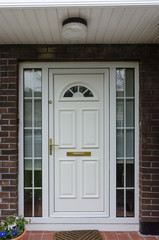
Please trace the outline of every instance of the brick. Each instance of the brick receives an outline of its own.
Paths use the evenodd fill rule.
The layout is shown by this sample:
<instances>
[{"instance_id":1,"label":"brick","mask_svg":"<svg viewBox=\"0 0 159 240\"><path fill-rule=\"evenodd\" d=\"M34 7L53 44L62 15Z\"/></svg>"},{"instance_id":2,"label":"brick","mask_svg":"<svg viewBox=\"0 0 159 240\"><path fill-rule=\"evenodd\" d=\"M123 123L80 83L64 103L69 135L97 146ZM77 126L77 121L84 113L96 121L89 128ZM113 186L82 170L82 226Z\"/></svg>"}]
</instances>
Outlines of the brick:
<instances>
[{"instance_id":1,"label":"brick","mask_svg":"<svg viewBox=\"0 0 159 240\"><path fill-rule=\"evenodd\" d=\"M12 197L16 198L17 196L17 192L10 192L10 197Z\"/></svg>"},{"instance_id":2,"label":"brick","mask_svg":"<svg viewBox=\"0 0 159 240\"><path fill-rule=\"evenodd\" d=\"M11 185L16 186L18 184L18 180L17 179L15 180L10 180L10 185L13 186Z\"/></svg>"},{"instance_id":3,"label":"brick","mask_svg":"<svg viewBox=\"0 0 159 240\"><path fill-rule=\"evenodd\" d=\"M143 195L144 198L150 198L150 199L154 198L158 198L158 193L146 192L144 192Z\"/></svg>"},{"instance_id":4,"label":"brick","mask_svg":"<svg viewBox=\"0 0 159 240\"><path fill-rule=\"evenodd\" d=\"M3 162L2 165L2 167L6 168L9 167L16 167L17 166L17 162Z\"/></svg>"},{"instance_id":5,"label":"brick","mask_svg":"<svg viewBox=\"0 0 159 240\"><path fill-rule=\"evenodd\" d=\"M1 82L3 83L7 82L10 83L8 82L12 83L16 83L17 82L17 78L13 77L15 78L7 77L5 78L1 78Z\"/></svg>"},{"instance_id":6,"label":"brick","mask_svg":"<svg viewBox=\"0 0 159 240\"><path fill-rule=\"evenodd\" d=\"M2 174L2 179L16 179L17 177L17 175L15 174Z\"/></svg>"},{"instance_id":7,"label":"brick","mask_svg":"<svg viewBox=\"0 0 159 240\"><path fill-rule=\"evenodd\" d=\"M17 173L18 172L18 168L10 168L10 173Z\"/></svg>"},{"instance_id":8,"label":"brick","mask_svg":"<svg viewBox=\"0 0 159 240\"><path fill-rule=\"evenodd\" d=\"M10 204L10 209L12 210L13 209L17 209L17 204Z\"/></svg>"},{"instance_id":9,"label":"brick","mask_svg":"<svg viewBox=\"0 0 159 240\"><path fill-rule=\"evenodd\" d=\"M17 201L17 199L15 198L4 198L2 202L3 203L16 203Z\"/></svg>"},{"instance_id":10,"label":"brick","mask_svg":"<svg viewBox=\"0 0 159 240\"><path fill-rule=\"evenodd\" d=\"M17 137L18 133L16 132L10 132L10 137Z\"/></svg>"},{"instance_id":11,"label":"brick","mask_svg":"<svg viewBox=\"0 0 159 240\"><path fill-rule=\"evenodd\" d=\"M2 114L2 118L5 119L16 119L17 115L15 114L8 114L4 113L6 114ZM15 106L17 104L13 102L8 105L12 106Z\"/></svg>"},{"instance_id":12,"label":"brick","mask_svg":"<svg viewBox=\"0 0 159 240\"><path fill-rule=\"evenodd\" d=\"M8 160L8 156L0 156L0 161L7 161Z\"/></svg>"},{"instance_id":13,"label":"brick","mask_svg":"<svg viewBox=\"0 0 159 240\"><path fill-rule=\"evenodd\" d=\"M142 172L145 173L158 173L158 169L156 168L143 168L142 166Z\"/></svg>"},{"instance_id":14,"label":"brick","mask_svg":"<svg viewBox=\"0 0 159 240\"><path fill-rule=\"evenodd\" d=\"M159 198L155 199L152 199L152 204L157 204L159 207Z\"/></svg>"},{"instance_id":15,"label":"brick","mask_svg":"<svg viewBox=\"0 0 159 240\"><path fill-rule=\"evenodd\" d=\"M18 120L17 119L15 120L10 120L10 125L17 125L18 124Z\"/></svg>"},{"instance_id":16,"label":"brick","mask_svg":"<svg viewBox=\"0 0 159 240\"><path fill-rule=\"evenodd\" d=\"M17 154L18 152L18 150L2 150L2 154L4 155L8 155Z\"/></svg>"},{"instance_id":17,"label":"brick","mask_svg":"<svg viewBox=\"0 0 159 240\"><path fill-rule=\"evenodd\" d=\"M0 168L0 173L8 173L9 171L9 169L7 168Z\"/></svg>"},{"instance_id":18,"label":"brick","mask_svg":"<svg viewBox=\"0 0 159 240\"><path fill-rule=\"evenodd\" d=\"M9 209L9 204L0 204L0 209Z\"/></svg>"},{"instance_id":19,"label":"brick","mask_svg":"<svg viewBox=\"0 0 159 240\"><path fill-rule=\"evenodd\" d=\"M2 215L7 216L12 216L16 213L15 212L14 210L3 210L1 211Z\"/></svg>"},{"instance_id":20,"label":"brick","mask_svg":"<svg viewBox=\"0 0 159 240\"><path fill-rule=\"evenodd\" d=\"M2 191L6 191L10 192L14 191L13 192L17 191L17 187L15 186L2 186Z\"/></svg>"},{"instance_id":21,"label":"brick","mask_svg":"<svg viewBox=\"0 0 159 240\"><path fill-rule=\"evenodd\" d=\"M9 147L9 145L7 144L0 144L0 149L8 149Z\"/></svg>"},{"instance_id":22,"label":"brick","mask_svg":"<svg viewBox=\"0 0 159 240\"><path fill-rule=\"evenodd\" d=\"M3 138L1 142L4 143L17 143L17 139L15 138Z\"/></svg>"},{"instance_id":23,"label":"brick","mask_svg":"<svg viewBox=\"0 0 159 240\"><path fill-rule=\"evenodd\" d=\"M17 130L17 126L2 126L2 131L16 131Z\"/></svg>"},{"instance_id":24,"label":"brick","mask_svg":"<svg viewBox=\"0 0 159 240\"><path fill-rule=\"evenodd\" d=\"M9 185L9 181L7 180L0 180L0 185Z\"/></svg>"},{"instance_id":25,"label":"brick","mask_svg":"<svg viewBox=\"0 0 159 240\"><path fill-rule=\"evenodd\" d=\"M10 161L18 161L18 156L10 156Z\"/></svg>"},{"instance_id":26,"label":"brick","mask_svg":"<svg viewBox=\"0 0 159 240\"><path fill-rule=\"evenodd\" d=\"M0 113L7 113L7 109L5 108L0 107Z\"/></svg>"},{"instance_id":27,"label":"brick","mask_svg":"<svg viewBox=\"0 0 159 240\"><path fill-rule=\"evenodd\" d=\"M8 125L8 120L0 120L0 125Z\"/></svg>"},{"instance_id":28,"label":"brick","mask_svg":"<svg viewBox=\"0 0 159 240\"><path fill-rule=\"evenodd\" d=\"M159 173L155 175L152 175L152 180L159 180ZM157 170L158 170L158 169L157 168Z\"/></svg>"},{"instance_id":29,"label":"brick","mask_svg":"<svg viewBox=\"0 0 159 240\"><path fill-rule=\"evenodd\" d=\"M0 192L0 198L4 198L9 197L9 193L7 192Z\"/></svg>"},{"instance_id":30,"label":"brick","mask_svg":"<svg viewBox=\"0 0 159 240\"><path fill-rule=\"evenodd\" d=\"M10 148L13 149L17 149L18 145L16 144L10 144Z\"/></svg>"}]
</instances>

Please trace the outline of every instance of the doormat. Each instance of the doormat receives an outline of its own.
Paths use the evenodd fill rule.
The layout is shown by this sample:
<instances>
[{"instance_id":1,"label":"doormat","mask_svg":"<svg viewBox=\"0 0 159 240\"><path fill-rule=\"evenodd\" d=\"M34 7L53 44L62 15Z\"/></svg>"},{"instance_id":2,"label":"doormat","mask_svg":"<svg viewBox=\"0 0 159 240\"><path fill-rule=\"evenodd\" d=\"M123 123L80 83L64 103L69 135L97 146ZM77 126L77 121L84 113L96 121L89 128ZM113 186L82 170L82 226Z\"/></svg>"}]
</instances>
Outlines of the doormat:
<instances>
[{"instance_id":1,"label":"doormat","mask_svg":"<svg viewBox=\"0 0 159 240\"><path fill-rule=\"evenodd\" d=\"M74 231L64 231L56 232L54 236L54 240L102 240L102 236L101 236L99 231L95 230L79 230L81 231L76 230Z\"/></svg>"}]
</instances>

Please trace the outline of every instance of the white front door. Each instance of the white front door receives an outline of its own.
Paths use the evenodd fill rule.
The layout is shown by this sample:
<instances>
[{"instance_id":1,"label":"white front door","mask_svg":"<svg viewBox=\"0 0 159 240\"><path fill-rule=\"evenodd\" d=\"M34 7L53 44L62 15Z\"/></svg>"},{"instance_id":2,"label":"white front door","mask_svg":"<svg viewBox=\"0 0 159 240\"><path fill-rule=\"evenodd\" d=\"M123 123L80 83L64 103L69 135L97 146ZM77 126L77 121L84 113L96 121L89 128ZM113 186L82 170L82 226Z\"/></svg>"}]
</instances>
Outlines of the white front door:
<instances>
[{"instance_id":1,"label":"white front door","mask_svg":"<svg viewBox=\"0 0 159 240\"><path fill-rule=\"evenodd\" d=\"M69 73L65 74L54 74L52 79L53 83L52 85L53 89L49 89L49 92L53 90L53 119L50 120L52 125L51 130L54 132L52 142L59 146L53 146L52 151L52 157L54 162L53 167L54 193L52 197L54 212L57 213L77 213L85 212L89 213L105 212L105 193L108 194L105 184L105 160L103 148L104 146L104 106L103 98L104 84L104 75L99 73L95 74L87 73L73 74Z\"/></svg>"}]
</instances>

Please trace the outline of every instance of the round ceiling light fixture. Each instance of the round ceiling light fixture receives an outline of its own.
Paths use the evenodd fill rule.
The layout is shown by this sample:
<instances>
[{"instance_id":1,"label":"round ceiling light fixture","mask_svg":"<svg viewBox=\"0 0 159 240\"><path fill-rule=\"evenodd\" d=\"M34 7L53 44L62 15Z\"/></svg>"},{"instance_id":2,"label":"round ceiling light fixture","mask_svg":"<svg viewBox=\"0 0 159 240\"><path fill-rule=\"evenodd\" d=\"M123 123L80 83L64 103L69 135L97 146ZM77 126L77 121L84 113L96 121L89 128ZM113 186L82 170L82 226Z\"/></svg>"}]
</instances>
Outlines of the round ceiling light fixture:
<instances>
[{"instance_id":1,"label":"round ceiling light fixture","mask_svg":"<svg viewBox=\"0 0 159 240\"><path fill-rule=\"evenodd\" d=\"M63 37L70 40L77 40L85 38L87 34L87 21L81 18L75 17L71 17L73 18L69 18L63 21L62 25L62 29Z\"/></svg>"}]
</instances>

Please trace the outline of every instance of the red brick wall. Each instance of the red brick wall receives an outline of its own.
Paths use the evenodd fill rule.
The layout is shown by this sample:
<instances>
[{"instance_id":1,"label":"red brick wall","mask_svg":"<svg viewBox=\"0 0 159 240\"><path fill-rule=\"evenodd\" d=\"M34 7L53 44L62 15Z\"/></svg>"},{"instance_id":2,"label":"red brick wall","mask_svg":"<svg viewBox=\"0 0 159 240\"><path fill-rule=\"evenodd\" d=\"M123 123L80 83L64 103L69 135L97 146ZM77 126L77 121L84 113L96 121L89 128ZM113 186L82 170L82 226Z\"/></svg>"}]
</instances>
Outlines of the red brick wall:
<instances>
[{"instance_id":1,"label":"red brick wall","mask_svg":"<svg viewBox=\"0 0 159 240\"><path fill-rule=\"evenodd\" d=\"M154 226L153 232L158 229L158 235L159 233L159 225L152 223L159 223L159 62L152 58L143 60L140 66L140 108L139 106L140 114L140 153L139 160L140 158L139 168L140 200L140 221L143 223L149 222L151 227ZM146 223L144 226L145 231L144 232L149 230L149 227Z\"/></svg>"},{"instance_id":2,"label":"red brick wall","mask_svg":"<svg viewBox=\"0 0 159 240\"><path fill-rule=\"evenodd\" d=\"M18 196L17 187L18 173L17 137L18 131L17 117L18 101L18 80L17 63L20 61L138 61L140 65L139 75L139 99L140 123L139 127L140 131L139 144L139 181L140 193L139 191L140 210L139 215L142 229L145 223L159 223L159 45L46 45L14 45L10 46L0 46L1 53L0 72L0 121L1 125L0 140L0 161L1 173L0 181L1 189L0 196L2 200L0 204L1 212L2 217L17 212L17 202Z\"/></svg>"},{"instance_id":3,"label":"red brick wall","mask_svg":"<svg viewBox=\"0 0 159 240\"><path fill-rule=\"evenodd\" d=\"M0 190L1 188L0 195L1 200L0 203L0 215L3 216L11 215L17 212L18 190L18 130L17 124L18 114L18 81L17 60L13 59L1 58L0 61Z\"/></svg>"}]
</instances>

